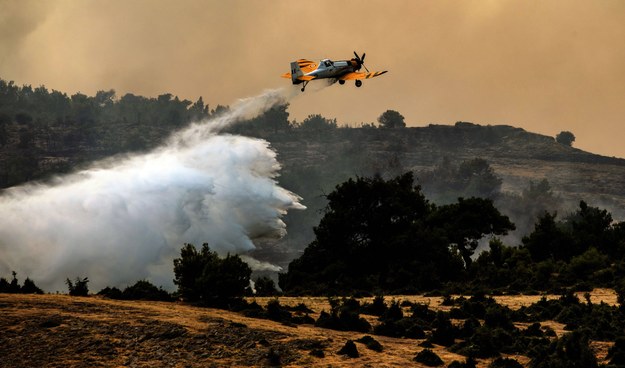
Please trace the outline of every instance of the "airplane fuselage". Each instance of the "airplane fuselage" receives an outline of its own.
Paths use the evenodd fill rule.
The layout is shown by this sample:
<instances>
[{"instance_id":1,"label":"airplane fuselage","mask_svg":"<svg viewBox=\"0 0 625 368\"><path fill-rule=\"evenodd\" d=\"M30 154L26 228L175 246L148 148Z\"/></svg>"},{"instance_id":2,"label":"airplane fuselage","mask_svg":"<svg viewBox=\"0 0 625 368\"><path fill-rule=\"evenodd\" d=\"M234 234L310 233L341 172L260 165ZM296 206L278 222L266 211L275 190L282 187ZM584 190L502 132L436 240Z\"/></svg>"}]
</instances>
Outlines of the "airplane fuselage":
<instances>
[{"instance_id":1,"label":"airplane fuselage","mask_svg":"<svg viewBox=\"0 0 625 368\"><path fill-rule=\"evenodd\" d=\"M303 75L307 76L311 76L316 78L314 79L329 78L337 78L345 74L356 71L360 69L359 65L355 61L349 60L333 61L329 59L322 59L316 69ZM299 84L303 82L302 80L295 80L293 84Z\"/></svg>"},{"instance_id":2,"label":"airplane fuselage","mask_svg":"<svg viewBox=\"0 0 625 368\"><path fill-rule=\"evenodd\" d=\"M348 80L354 80L356 88L362 86L362 79L369 79L386 73L386 71L374 72L370 72L364 65L365 53L360 56L354 51L355 58L348 60L333 61L329 59L322 59L318 64L308 59L299 59L290 63L290 73L283 74L282 77L291 79L292 83L296 85L301 84L303 85L301 89L303 92L310 81L320 79L329 79L333 82L337 82L342 85ZM359 72L362 66L367 72Z\"/></svg>"}]
</instances>

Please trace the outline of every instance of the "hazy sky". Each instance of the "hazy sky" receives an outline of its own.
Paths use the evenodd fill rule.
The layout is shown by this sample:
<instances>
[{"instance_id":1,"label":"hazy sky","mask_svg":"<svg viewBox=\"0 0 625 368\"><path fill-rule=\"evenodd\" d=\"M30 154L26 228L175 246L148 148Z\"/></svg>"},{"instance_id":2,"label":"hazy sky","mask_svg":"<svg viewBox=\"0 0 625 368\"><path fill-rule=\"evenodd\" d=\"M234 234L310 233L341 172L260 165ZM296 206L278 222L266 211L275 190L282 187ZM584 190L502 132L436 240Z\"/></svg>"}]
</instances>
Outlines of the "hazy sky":
<instances>
[{"instance_id":1,"label":"hazy sky","mask_svg":"<svg viewBox=\"0 0 625 368\"><path fill-rule=\"evenodd\" d=\"M506 124L553 136L563 130L571 130L577 138L573 146L605 155L625 157L625 0L504 1L500 0L460 1L453 0L359 1L230 0L226 1L93 0L42 1L0 0L0 78L35 86L41 85L72 94L79 91L90 95L99 90L115 89L119 97L128 92L149 96L170 93L194 101L201 95L209 105L232 104L234 100L291 83L279 75L289 70L289 62L298 58L351 58L353 50L367 53L366 64L370 70L390 70L386 75L366 81L359 90L350 82L314 92L312 88L291 102L290 117L300 120L316 112L344 123L374 122L384 110L395 109L405 116L408 126L423 126L431 123L450 124L463 120L483 124Z\"/></svg>"}]
</instances>

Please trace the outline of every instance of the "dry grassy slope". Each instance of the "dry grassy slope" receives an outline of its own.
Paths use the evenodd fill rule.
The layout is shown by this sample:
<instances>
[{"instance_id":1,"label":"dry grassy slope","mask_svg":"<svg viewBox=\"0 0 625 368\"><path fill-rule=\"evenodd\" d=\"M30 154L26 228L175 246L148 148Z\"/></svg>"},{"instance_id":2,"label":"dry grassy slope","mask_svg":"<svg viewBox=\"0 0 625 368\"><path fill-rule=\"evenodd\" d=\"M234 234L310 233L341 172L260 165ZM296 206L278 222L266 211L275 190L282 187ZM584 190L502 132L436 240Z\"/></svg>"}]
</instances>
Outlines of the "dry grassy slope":
<instances>
[{"instance_id":1,"label":"dry grassy slope","mask_svg":"<svg viewBox=\"0 0 625 368\"><path fill-rule=\"evenodd\" d=\"M268 352L272 349L278 353L283 366L301 367L355 367L420 367L412 359L422 348L418 346L419 340L375 337L384 347L384 352L374 352L357 343L360 358L347 358L336 353L348 339L359 339L363 334L322 329L309 325L291 327L270 321L248 318L236 313L175 303L131 301L115 301L94 297L80 298L63 295L18 295L0 294L0 367L204 367L269 366ZM315 311L315 316L328 306L324 298L281 298L280 303L294 305L303 302ZM537 300L536 296L500 297L499 302L514 307L530 304ZM441 308L441 299L415 296L399 297L397 299L426 303L433 309ZM615 294L608 290L594 290L591 301L615 303ZM455 359L465 359L436 345L434 351L448 364ZM605 357L610 344L593 343L599 358ZM311 350L320 348L326 353L324 359L309 355ZM553 322L547 322L559 335L563 333L562 326ZM481 359L478 366L486 367L490 361ZM527 357L517 356L518 361L527 364ZM269 299L259 299L259 304L265 304Z\"/></svg>"}]
</instances>

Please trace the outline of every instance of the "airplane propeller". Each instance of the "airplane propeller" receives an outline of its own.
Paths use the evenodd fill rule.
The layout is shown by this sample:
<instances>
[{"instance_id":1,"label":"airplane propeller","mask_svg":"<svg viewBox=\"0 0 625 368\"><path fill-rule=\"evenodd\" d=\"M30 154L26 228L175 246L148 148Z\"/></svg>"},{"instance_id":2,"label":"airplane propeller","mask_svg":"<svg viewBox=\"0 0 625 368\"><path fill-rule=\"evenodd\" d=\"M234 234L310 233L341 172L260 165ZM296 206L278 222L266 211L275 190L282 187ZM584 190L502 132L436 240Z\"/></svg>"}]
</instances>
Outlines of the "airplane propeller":
<instances>
[{"instance_id":1,"label":"airplane propeller","mask_svg":"<svg viewBox=\"0 0 625 368\"><path fill-rule=\"evenodd\" d=\"M368 68L364 65L364 61L366 54L367 53L363 53L362 57L358 57L360 56L354 50L354 56L355 54L357 63L365 68L367 72L369 72Z\"/></svg>"}]
</instances>

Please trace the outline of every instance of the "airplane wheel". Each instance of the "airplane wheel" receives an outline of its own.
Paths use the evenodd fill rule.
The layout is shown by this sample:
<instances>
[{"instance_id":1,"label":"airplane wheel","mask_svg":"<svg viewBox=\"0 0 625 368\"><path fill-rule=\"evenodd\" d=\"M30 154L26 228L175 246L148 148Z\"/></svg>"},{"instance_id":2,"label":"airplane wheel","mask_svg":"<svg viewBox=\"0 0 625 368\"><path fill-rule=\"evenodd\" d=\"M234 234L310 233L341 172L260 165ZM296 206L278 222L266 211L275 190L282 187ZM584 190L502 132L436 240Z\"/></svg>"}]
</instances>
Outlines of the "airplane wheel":
<instances>
[{"instance_id":1,"label":"airplane wheel","mask_svg":"<svg viewBox=\"0 0 625 368\"><path fill-rule=\"evenodd\" d=\"M361 87L362 85L362 81L360 80L356 80L355 84L357 88L358 87Z\"/></svg>"},{"instance_id":2,"label":"airplane wheel","mask_svg":"<svg viewBox=\"0 0 625 368\"><path fill-rule=\"evenodd\" d=\"M339 84L342 85L346 84L345 83L345 80L339 80Z\"/></svg>"},{"instance_id":3,"label":"airplane wheel","mask_svg":"<svg viewBox=\"0 0 625 368\"><path fill-rule=\"evenodd\" d=\"M305 88L301 88L301 92L304 92L305 90Z\"/></svg>"}]
</instances>

